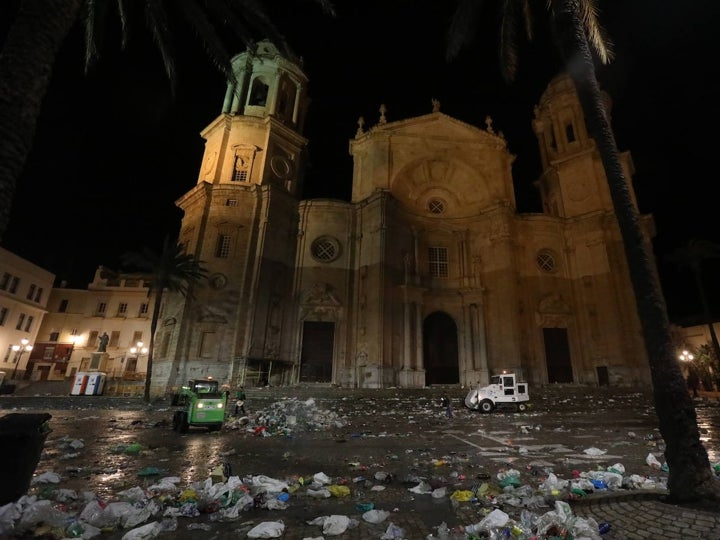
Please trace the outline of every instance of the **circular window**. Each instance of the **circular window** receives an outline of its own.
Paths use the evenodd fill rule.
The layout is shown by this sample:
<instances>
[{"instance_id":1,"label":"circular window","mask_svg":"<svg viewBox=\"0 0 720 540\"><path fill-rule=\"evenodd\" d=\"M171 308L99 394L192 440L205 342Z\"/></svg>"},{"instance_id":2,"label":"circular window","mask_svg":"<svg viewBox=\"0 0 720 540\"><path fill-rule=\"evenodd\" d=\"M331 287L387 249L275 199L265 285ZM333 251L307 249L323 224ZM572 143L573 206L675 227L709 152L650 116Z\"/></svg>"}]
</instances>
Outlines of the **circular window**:
<instances>
[{"instance_id":1,"label":"circular window","mask_svg":"<svg viewBox=\"0 0 720 540\"><path fill-rule=\"evenodd\" d=\"M273 172L277 177L281 178L285 178L289 176L292 170L291 162L286 158L282 156L273 156L270 161L271 168Z\"/></svg>"},{"instance_id":2,"label":"circular window","mask_svg":"<svg viewBox=\"0 0 720 540\"><path fill-rule=\"evenodd\" d=\"M428 201L428 209L431 213L436 214L441 214L445 212L445 203L441 199L433 198Z\"/></svg>"},{"instance_id":3,"label":"circular window","mask_svg":"<svg viewBox=\"0 0 720 540\"><path fill-rule=\"evenodd\" d=\"M550 250L541 250L536 257L536 263L539 269L542 271L550 273L556 270L556 265L555 258L553 254Z\"/></svg>"},{"instance_id":4,"label":"circular window","mask_svg":"<svg viewBox=\"0 0 720 540\"><path fill-rule=\"evenodd\" d=\"M214 274L208 278L208 282L213 289L220 289L224 288L227 284L227 277L222 274Z\"/></svg>"},{"instance_id":5,"label":"circular window","mask_svg":"<svg viewBox=\"0 0 720 540\"><path fill-rule=\"evenodd\" d=\"M323 236L314 240L311 245L311 253L313 258L321 262L331 262L337 259L340 254L340 244L338 240L329 236Z\"/></svg>"}]
</instances>

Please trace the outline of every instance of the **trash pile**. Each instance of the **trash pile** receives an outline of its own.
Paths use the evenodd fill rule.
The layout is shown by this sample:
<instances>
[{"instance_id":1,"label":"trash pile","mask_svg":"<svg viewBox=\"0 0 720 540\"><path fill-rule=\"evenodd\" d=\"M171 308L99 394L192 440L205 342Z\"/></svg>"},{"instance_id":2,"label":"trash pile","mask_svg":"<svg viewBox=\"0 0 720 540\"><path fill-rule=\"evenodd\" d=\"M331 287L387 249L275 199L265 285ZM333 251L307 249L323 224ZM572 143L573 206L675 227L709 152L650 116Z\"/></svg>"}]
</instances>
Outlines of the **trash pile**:
<instances>
[{"instance_id":1,"label":"trash pile","mask_svg":"<svg viewBox=\"0 0 720 540\"><path fill-rule=\"evenodd\" d=\"M193 521L184 525L188 529L211 529L210 523L237 521L258 509L281 511L287 509L294 499L309 498L320 499L351 496L351 487L342 479L333 479L321 472L307 478L295 477L282 480L262 475L240 477L230 475L229 465L217 466L206 480L182 486L180 477L164 477L143 488L138 486L118 492L114 500L101 500L94 493L44 487L38 494L25 495L15 502L0 507L0 537L28 535L46 538L91 538L106 533L125 531L122 540L144 540L179 528L183 520L206 516L205 522ZM426 539L513 538L518 539L583 538L589 540L601 540L601 531L609 531L609 524L597 524L593 519L574 516L568 503L555 499L554 508L542 514L533 511L541 507L551 507L547 499L541 498L529 505L533 496L526 487L514 488L516 482L506 480L519 477L519 472L505 471L498 474L499 484L491 487L487 484L471 491L457 490L448 497L454 504L475 501L486 507L477 514L483 517L476 523L449 529L445 523L437 527L438 535L430 534ZM373 503L357 502L358 517L334 514L317 516L307 520L306 524L316 526L323 536L337 536L364 523L383 526L382 540L406 539L406 531L391 519L394 512L375 508ZM282 519L241 522L246 538L276 538L285 534L286 526ZM447 490L432 490L424 479L409 492L437 497L447 497ZM522 507L516 518L497 507L501 502ZM395 481L394 475L379 471L373 477L382 485ZM44 473L40 482L59 483L59 476L54 473ZM558 487L550 483L545 488L552 491ZM352 483L367 482L357 478Z\"/></svg>"},{"instance_id":2,"label":"trash pile","mask_svg":"<svg viewBox=\"0 0 720 540\"><path fill-rule=\"evenodd\" d=\"M347 418L339 415L335 412L318 408L313 398L302 401L294 398L275 401L265 409L256 411L251 415L245 416L227 421L224 429L231 429L244 430L251 433L264 436L279 435L289 435L294 432L313 431L324 431L329 429L342 428L348 424Z\"/></svg>"},{"instance_id":3,"label":"trash pile","mask_svg":"<svg viewBox=\"0 0 720 540\"><path fill-rule=\"evenodd\" d=\"M188 518L187 529L210 527L209 523L241 521L247 538L276 538L285 534L287 526L283 519L252 521L252 510L282 511L300 499L306 508L310 499L319 500L354 496L356 516L331 515L311 516L305 523L318 526L318 532L325 536L339 535L364 523L386 526L380 540L406 539L400 515L393 523L392 517L399 508L381 509L376 504L400 499L402 490L412 494L409 498L427 496L437 500L445 499L453 510L466 509L460 514L478 516L478 522L449 529L444 522L426 540L442 539L501 538L530 539L583 538L589 540L600 540L611 525L573 515L568 503L596 492L607 490L665 489L664 479L627 473L620 462L606 468L582 472L574 471L571 479L561 479L552 472L552 467L500 468L492 475L475 471L467 456L454 454L431 459L429 452L407 449L406 453L419 455L420 459L412 459L412 471L403 478L388 470L388 462L367 464L346 461L349 475L332 478L322 472L309 476L293 476L282 480L263 475L233 477L229 463L214 466L206 480L182 486L180 477L160 477L159 469L147 466L136 474L147 479L143 485L124 490L105 500L93 493L60 488L62 477L51 471L36 476L32 493L0 508L0 537L31 535L50 539L89 538L105 533L124 531L123 540L140 540L154 537L163 532L174 531ZM327 418L307 404L293 401L279 405L270 412L266 411L259 416L287 421L288 416L303 417L302 422L316 427L316 418ZM648 453L647 464L652 471L665 472L654 454ZM137 455L137 442L116 447L113 451ZM82 448L81 441L62 440L63 446L70 451ZM379 495L388 488L395 489L390 498ZM600 454L602 450L588 447L586 454Z\"/></svg>"}]
</instances>

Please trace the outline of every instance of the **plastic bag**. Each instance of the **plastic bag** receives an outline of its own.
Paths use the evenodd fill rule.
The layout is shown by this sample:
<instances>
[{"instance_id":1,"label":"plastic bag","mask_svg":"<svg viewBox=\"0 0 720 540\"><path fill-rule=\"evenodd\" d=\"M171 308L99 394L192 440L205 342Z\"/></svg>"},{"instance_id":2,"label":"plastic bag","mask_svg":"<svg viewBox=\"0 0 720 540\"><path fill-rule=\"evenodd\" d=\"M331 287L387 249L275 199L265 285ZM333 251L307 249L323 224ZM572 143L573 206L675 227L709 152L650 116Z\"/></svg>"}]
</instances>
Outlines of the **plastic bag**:
<instances>
[{"instance_id":1,"label":"plastic bag","mask_svg":"<svg viewBox=\"0 0 720 540\"><path fill-rule=\"evenodd\" d=\"M340 485L330 485L327 489L333 496L337 497L350 496L350 490L348 486Z\"/></svg>"},{"instance_id":2,"label":"plastic bag","mask_svg":"<svg viewBox=\"0 0 720 540\"><path fill-rule=\"evenodd\" d=\"M247 532L247 538L278 538L283 534L285 527L284 523L280 520L279 521L269 522L271 521L262 522Z\"/></svg>"},{"instance_id":3,"label":"plastic bag","mask_svg":"<svg viewBox=\"0 0 720 540\"><path fill-rule=\"evenodd\" d=\"M473 499L475 495L472 491L464 490L458 490L453 492L449 499L459 502L467 502Z\"/></svg>"},{"instance_id":4,"label":"plastic bag","mask_svg":"<svg viewBox=\"0 0 720 540\"><path fill-rule=\"evenodd\" d=\"M362 514L362 519L370 523L381 523L386 520L390 516L390 512L382 510L372 509Z\"/></svg>"},{"instance_id":5,"label":"plastic bag","mask_svg":"<svg viewBox=\"0 0 720 540\"><path fill-rule=\"evenodd\" d=\"M390 523L387 528L385 533L381 536L381 540L392 540L401 539L405 538L405 530L398 526L393 523Z\"/></svg>"}]
</instances>

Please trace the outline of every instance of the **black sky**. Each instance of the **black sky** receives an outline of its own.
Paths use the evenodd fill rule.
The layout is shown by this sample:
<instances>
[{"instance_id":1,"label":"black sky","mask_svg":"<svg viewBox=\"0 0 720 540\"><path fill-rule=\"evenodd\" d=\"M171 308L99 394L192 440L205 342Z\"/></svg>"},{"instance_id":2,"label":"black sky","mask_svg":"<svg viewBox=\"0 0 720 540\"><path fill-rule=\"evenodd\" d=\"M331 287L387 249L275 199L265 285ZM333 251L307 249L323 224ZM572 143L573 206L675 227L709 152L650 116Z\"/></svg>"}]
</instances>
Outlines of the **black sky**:
<instances>
[{"instance_id":1,"label":"black sky","mask_svg":"<svg viewBox=\"0 0 720 540\"><path fill-rule=\"evenodd\" d=\"M104 43L102 61L85 76L83 70L82 32L72 33L58 60L39 124L35 144L18 189L3 246L82 288L88 284L98 264L118 268L122 252L158 246L165 235L176 236L182 215L173 202L195 185L204 147L199 132L219 114L226 87L221 77L207 62L196 40L186 34L178 49L180 86L173 100L157 51L142 32L134 36L130 49L122 54L114 42ZM444 60L445 33L452 2L432 0L365 0L361 2L338 2L338 19L327 18L308 0L272 3L293 8L274 14L297 54L303 57L312 101L306 131L311 159L304 196L349 199L352 166L347 141L354 136L360 115L369 127L377 122L381 102L386 104L388 121L430 113L432 97L440 100L443 112L481 128L489 114L517 157L513 170L519 211L540 211L533 183L540 171L537 143L531 128L532 110L559 64L543 35L521 49L519 79L510 86L501 80L498 64L495 11L488 10L477 42L451 63ZM613 125L620 150L630 150L635 164L634 184L641 212L654 214L658 230L654 245L671 319L679 322L700 309L690 275L664 262L667 253L694 237L720 243L714 185L719 177L716 159L720 145L720 31L720 1L616 0L599 3L604 24L615 44L616 61L599 70L600 83L613 99ZM720 317L720 286L710 286L712 310ZM720 265L709 265L710 279L716 283Z\"/></svg>"}]
</instances>

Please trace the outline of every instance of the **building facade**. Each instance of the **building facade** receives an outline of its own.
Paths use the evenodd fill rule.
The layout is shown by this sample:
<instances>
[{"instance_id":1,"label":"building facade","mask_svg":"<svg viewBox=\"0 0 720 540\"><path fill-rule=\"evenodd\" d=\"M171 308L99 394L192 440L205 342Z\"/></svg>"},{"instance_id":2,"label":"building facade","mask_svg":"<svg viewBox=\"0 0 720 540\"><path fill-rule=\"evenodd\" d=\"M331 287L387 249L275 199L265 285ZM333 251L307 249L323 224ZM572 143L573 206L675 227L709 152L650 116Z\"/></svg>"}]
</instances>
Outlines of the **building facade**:
<instances>
[{"instance_id":1,"label":"building facade","mask_svg":"<svg viewBox=\"0 0 720 540\"><path fill-rule=\"evenodd\" d=\"M78 372L98 371L106 373L109 382L116 380L145 381L147 361L147 344L150 336L150 315L147 283L138 275L121 274L100 266L86 289L72 289L62 286L52 289L47 304L47 312L37 332L37 338L30 356L25 377L31 381L71 379ZM107 335L106 345L101 347L102 335Z\"/></svg>"},{"instance_id":2,"label":"building facade","mask_svg":"<svg viewBox=\"0 0 720 540\"><path fill-rule=\"evenodd\" d=\"M4 372L5 380L22 378L42 321L44 317L55 275L5 249L0 247L0 371Z\"/></svg>"},{"instance_id":3,"label":"building facade","mask_svg":"<svg viewBox=\"0 0 720 540\"><path fill-rule=\"evenodd\" d=\"M255 51L239 54L233 61L237 82L227 88L221 114L204 129L205 151L196 185L176 202L183 212L180 241L211 270L207 284L195 288L193 300L167 296L155 341L153 382L157 394L190 378L212 376L232 385L324 383L367 388L486 383L489 376L503 370L517 370L531 383L635 384L649 381L649 370L622 242L599 154L588 134L574 86L566 75L555 78L540 98L532 122L541 152L542 173L536 183L543 205L543 213L521 214L516 209L512 172L513 156L503 135L494 130L490 117L482 129L444 114L435 100L428 114L389 123L383 106L377 123L368 127L363 120L348 147L354 163L351 201L300 199L307 145L302 129L309 101L306 77L298 60L284 58L270 42L261 42ZM649 245L655 232L651 215L640 216ZM634 170L629 152L620 154L629 184Z\"/></svg>"}]
</instances>

